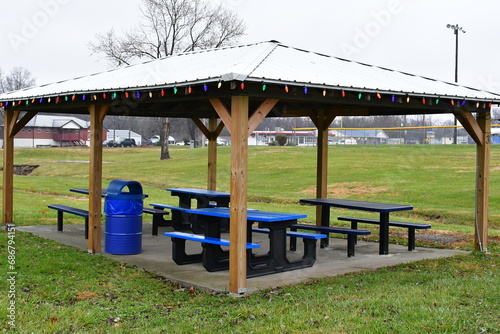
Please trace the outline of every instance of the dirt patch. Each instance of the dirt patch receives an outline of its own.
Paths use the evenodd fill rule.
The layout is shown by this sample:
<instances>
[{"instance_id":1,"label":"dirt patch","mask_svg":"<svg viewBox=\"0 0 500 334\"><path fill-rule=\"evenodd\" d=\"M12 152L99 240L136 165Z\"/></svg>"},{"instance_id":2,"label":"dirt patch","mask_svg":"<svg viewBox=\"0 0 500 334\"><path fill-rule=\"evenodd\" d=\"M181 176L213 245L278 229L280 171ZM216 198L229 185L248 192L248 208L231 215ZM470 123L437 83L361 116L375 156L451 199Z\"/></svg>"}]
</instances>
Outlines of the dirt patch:
<instances>
[{"instance_id":1,"label":"dirt patch","mask_svg":"<svg viewBox=\"0 0 500 334\"><path fill-rule=\"evenodd\" d=\"M421 231L416 234L416 240L424 244L433 245L439 245L445 248L456 249L464 249L471 246L474 240L474 235L458 232L439 230L434 230L429 230ZM497 243L500 242L500 236L488 236L488 242L493 242ZM393 232L400 233L403 235L407 233L406 231L391 231L391 235L393 235Z\"/></svg>"},{"instance_id":2,"label":"dirt patch","mask_svg":"<svg viewBox=\"0 0 500 334\"><path fill-rule=\"evenodd\" d=\"M39 167L39 165L14 165L14 175L27 175L31 174L33 170ZM1 169L0 170L3 170L3 166Z\"/></svg>"},{"instance_id":3,"label":"dirt patch","mask_svg":"<svg viewBox=\"0 0 500 334\"><path fill-rule=\"evenodd\" d=\"M328 192L327 197L341 198L346 197L350 195L361 195L374 194L386 191L390 188L386 186L374 187L368 186L361 182L346 182L344 183L336 183L328 185ZM312 187L300 192L310 196L316 196L316 187Z\"/></svg>"}]
</instances>

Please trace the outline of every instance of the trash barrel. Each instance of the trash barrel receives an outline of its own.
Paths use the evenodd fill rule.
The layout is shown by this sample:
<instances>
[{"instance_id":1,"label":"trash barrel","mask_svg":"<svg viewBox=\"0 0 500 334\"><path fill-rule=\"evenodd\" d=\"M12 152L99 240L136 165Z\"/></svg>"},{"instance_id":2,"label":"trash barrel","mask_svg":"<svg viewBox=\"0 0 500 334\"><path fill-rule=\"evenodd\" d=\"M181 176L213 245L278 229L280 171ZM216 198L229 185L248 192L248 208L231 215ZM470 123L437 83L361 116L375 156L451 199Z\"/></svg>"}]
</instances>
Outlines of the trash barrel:
<instances>
[{"instance_id":1,"label":"trash barrel","mask_svg":"<svg viewBox=\"0 0 500 334\"><path fill-rule=\"evenodd\" d=\"M105 224L105 253L122 255L139 254L142 250L142 215L144 194L140 183L136 181L120 180L112 180L108 186L104 202ZM128 192L123 191L127 186Z\"/></svg>"}]
</instances>

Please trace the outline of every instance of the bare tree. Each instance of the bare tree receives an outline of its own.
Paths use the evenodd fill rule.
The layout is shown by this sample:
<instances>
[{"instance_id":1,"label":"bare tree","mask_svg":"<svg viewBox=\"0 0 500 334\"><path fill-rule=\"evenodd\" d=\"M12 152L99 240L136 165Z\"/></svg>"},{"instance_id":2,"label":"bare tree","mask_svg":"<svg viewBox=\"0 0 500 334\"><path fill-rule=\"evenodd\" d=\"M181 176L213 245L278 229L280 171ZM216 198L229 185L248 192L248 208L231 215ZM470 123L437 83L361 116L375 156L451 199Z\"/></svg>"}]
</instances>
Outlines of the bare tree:
<instances>
[{"instance_id":1,"label":"bare tree","mask_svg":"<svg viewBox=\"0 0 500 334\"><path fill-rule=\"evenodd\" d=\"M14 67L8 75L4 76L2 71L0 68L0 93L6 92L13 91L25 88L30 87L36 84L36 80L32 76L30 71L24 68L20 67Z\"/></svg>"},{"instance_id":2,"label":"bare tree","mask_svg":"<svg viewBox=\"0 0 500 334\"><path fill-rule=\"evenodd\" d=\"M210 4L209 0L142 0L141 12L142 18L140 25L126 32L119 36L113 29L103 34L97 34L95 42L90 42L90 47L93 53L104 54L110 63L115 66L128 65L140 59L155 59L171 55L177 52L183 52L218 47L231 44L237 41L245 32L244 22L233 12L220 5L215 7ZM163 121L163 129L161 133L161 160L169 159L168 142L170 123L168 118Z\"/></svg>"},{"instance_id":3,"label":"bare tree","mask_svg":"<svg viewBox=\"0 0 500 334\"><path fill-rule=\"evenodd\" d=\"M5 92L6 91L5 88L3 73L2 69L0 67L0 94Z\"/></svg>"}]
</instances>

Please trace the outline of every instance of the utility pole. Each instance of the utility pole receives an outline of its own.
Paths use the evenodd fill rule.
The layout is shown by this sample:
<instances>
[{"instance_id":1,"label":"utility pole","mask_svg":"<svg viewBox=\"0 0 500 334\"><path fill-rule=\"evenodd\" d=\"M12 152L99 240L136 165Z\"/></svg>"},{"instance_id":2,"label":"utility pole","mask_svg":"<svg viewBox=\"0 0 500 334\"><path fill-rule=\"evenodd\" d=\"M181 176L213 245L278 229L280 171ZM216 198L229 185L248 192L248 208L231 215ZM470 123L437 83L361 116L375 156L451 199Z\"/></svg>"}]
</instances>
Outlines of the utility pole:
<instances>
[{"instance_id":1,"label":"utility pole","mask_svg":"<svg viewBox=\"0 0 500 334\"><path fill-rule=\"evenodd\" d=\"M456 37L455 58L455 83L459 82L458 81L458 41L459 31L462 31L463 33L467 32L464 29L457 24L456 25L452 25L448 24L447 27L453 29L454 33ZM454 121L454 144L457 144L457 120L455 116Z\"/></svg>"}]
</instances>

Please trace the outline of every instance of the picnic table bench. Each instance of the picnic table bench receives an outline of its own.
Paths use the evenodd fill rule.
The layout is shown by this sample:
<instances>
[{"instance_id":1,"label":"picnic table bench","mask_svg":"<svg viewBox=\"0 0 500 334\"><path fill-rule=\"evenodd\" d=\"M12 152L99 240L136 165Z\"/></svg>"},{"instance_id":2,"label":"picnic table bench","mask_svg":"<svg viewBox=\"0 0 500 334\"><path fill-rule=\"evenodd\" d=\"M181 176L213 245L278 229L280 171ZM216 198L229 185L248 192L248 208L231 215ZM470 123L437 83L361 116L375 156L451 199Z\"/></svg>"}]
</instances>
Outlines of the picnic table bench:
<instances>
[{"instance_id":1,"label":"picnic table bench","mask_svg":"<svg viewBox=\"0 0 500 334\"><path fill-rule=\"evenodd\" d=\"M347 235L347 256L351 257L355 255L355 246L358 235L369 235L371 232L367 230L354 229L350 229L338 227L326 226L322 226L306 224L295 224L290 226L291 231L296 231L299 229L304 230L308 230L325 233L326 233L327 237L329 233L343 234ZM296 246L296 238L292 237L290 243L290 250L295 250Z\"/></svg>"},{"instance_id":2,"label":"picnic table bench","mask_svg":"<svg viewBox=\"0 0 500 334\"><path fill-rule=\"evenodd\" d=\"M64 212L72 214L86 218L85 219L85 239L88 239L88 218L89 214L88 210L81 209L72 207L66 205L58 204L50 204L49 203L48 208L52 209L57 210L57 231L62 232L63 230L63 214Z\"/></svg>"},{"instance_id":3,"label":"picnic table bench","mask_svg":"<svg viewBox=\"0 0 500 334\"><path fill-rule=\"evenodd\" d=\"M334 207L339 208L372 212L376 212L380 214L379 241L379 254L386 255L389 253L389 214L393 212L411 210L414 208L409 205L405 205L388 203L384 203L361 201L330 198L314 198L310 199L300 199L300 203L321 206L321 220L320 225L326 227L330 225L330 208ZM328 240L326 239L322 245L323 247L328 245Z\"/></svg>"},{"instance_id":4,"label":"picnic table bench","mask_svg":"<svg viewBox=\"0 0 500 334\"><path fill-rule=\"evenodd\" d=\"M171 226L176 230L191 230L191 215L185 211L190 210L188 208L172 205L157 203L150 203L149 205L153 207L154 209L158 210L162 210L166 209L171 211Z\"/></svg>"},{"instance_id":5,"label":"picnic table bench","mask_svg":"<svg viewBox=\"0 0 500 334\"><path fill-rule=\"evenodd\" d=\"M158 227L163 227L172 226L172 222L171 220L167 220L163 217L170 214L169 212L162 209L144 207L142 212L146 214L150 214L153 216L152 223L152 235L157 237L158 233Z\"/></svg>"},{"instance_id":6,"label":"picnic table bench","mask_svg":"<svg viewBox=\"0 0 500 334\"><path fill-rule=\"evenodd\" d=\"M408 229L408 251L413 251L415 248L415 229L430 229L431 225L427 224L413 223L394 221L389 221L389 227L397 227L404 228ZM375 224L380 225L380 220L376 219L363 218L355 217L350 217L340 216L336 218L341 221L347 221L351 222L351 229L357 229L357 223Z\"/></svg>"},{"instance_id":7,"label":"picnic table bench","mask_svg":"<svg viewBox=\"0 0 500 334\"><path fill-rule=\"evenodd\" d=\"M89 214L88 210L73 207L61 204L49 204L47 208L53 209L57 211L57 231L62 232L63 230L63 225L64 213L80 216L85 218L85 238L88 239L88 218ZM170 226L169 221L164 219L163 220L163 216L168 215L170 212L152 208L143 208L143 213L153 214L153 220L152 235L157 235L159 226Z\"/></svg>"},{"instance_id":8,"label":"picnic table bench","mask_svg":"<svg viewBox=\"0 0 500 334\"><path fill-rule=\"evenodd\" d=\"M206 270L211 272L221 270L220 263L221 259L216 259L212 257L208 256L209 252L204 251L200 253L186 255L185 244L186 240L201 242L204 249L210 247L207 245L226 246L230 246L230 241L226 239L210 237L202 235L175 231L176 232L165 232L164 235L171 237L172 243L172 258L176 264L181 265L202 262ZM246 249L260 248L260 245L255 243L247 242L246 245Z\"/></svg>"}]
</instances>

